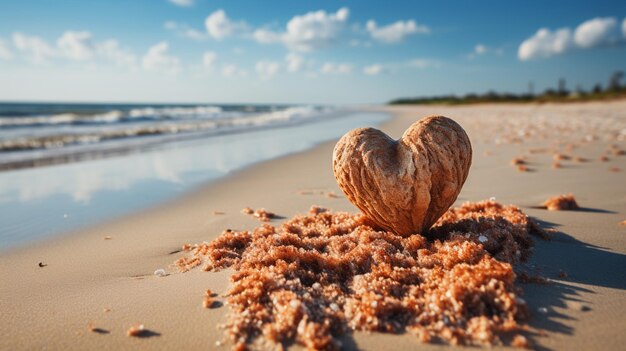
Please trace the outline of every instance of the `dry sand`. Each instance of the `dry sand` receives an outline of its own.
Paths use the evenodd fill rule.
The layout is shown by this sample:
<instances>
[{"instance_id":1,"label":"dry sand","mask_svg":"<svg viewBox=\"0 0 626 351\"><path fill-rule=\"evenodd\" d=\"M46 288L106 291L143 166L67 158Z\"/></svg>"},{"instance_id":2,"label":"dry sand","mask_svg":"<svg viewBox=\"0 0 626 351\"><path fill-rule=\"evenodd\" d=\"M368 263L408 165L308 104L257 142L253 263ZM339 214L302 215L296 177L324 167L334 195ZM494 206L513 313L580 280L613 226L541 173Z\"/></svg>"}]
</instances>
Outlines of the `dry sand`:
<instances>
[{"instance_id":1,"label":"dry sand","mask_svg":"<svg viewBox=\"0 0 626 351\"><path fill-rule=\"evenodd\" d=\"M223 332L216 327L226 320L227 306L205 310L202 305L203 295L207 288L219 294L226 292L230 270L210 274L196 269L182 275L171 264L179 257L182 244L209 241L227 228L251 229L259 225L258 219L239 213L243 207L263 207L287 218L307 211L313 204L337 210L356 211L337 187L331 169L332 141L307 151L249 167L226 178L196 189L186 196L138 214L0 255L0 310L3 320L0 329L0 350L25 349L218 349L216 342L223 339ZM626 342L623 326L626 322L626 228L618 223L626 219L626 157L615 150L625 150L626 124L626 102L557 105L485 105L450 107L431 106L382 108L395 115L380 128L396 139L415 120L428 114L443 114L456 119L467 131L474 146L474 159L469 178L456 204L496 197L499 202L516 204L543 224L558 230L551 241L538 241L527 269L552 279L549 284L521 284L534 317L530 320L536 349L621 349ZM443 345L420 345L414 336L356 333L345 338L344 346L366 350L395 349L440 349ZM550 211L534 208L549 197L572 192L582 209L578 211ZM137 322L143 323L152 333L143 338L128 338L125 331ZM588 162L560 159L561 168L552 168L554 153L587 158ZM516 157L524 157L528 172L521 172L509 162ZM162 267L170 274L160 278L152 273ZM600 162L600 155L607 155L609 162ZM325 196L329 191L340 197ZM99 331L88 330L89 323Z\"/></svg>"}]
</instances>

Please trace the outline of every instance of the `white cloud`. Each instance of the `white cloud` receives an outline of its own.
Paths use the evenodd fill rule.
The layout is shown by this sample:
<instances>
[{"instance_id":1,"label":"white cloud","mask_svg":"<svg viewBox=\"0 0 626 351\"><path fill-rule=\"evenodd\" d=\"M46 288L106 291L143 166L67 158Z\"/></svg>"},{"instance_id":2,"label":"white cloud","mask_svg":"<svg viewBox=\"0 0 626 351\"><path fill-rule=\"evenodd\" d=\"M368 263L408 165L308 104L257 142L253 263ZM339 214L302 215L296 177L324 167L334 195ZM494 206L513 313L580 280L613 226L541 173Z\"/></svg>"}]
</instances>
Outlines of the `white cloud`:
<instances>
[{"instance_id":1,"label":"white cloud","mask_svg":"<svg viewBox=\"0 0 626 351\"><path fill-rule=\"evenodd\" d=\"M13 42L17 50L28 55L28 59L35 64L44 64L49 62L49 59L56 57L57 53L55 49L42 39L35 36L30 36L17 32L12 35Z\"/></svg>"},{"instance_id":2,"label":"white cloud","mask_svg":"<svg viewBox=\"0 0 626 351\"><path fill-rule=\"evenodd\" d=\"M547 58L555 55L562 54L571 49L573 45L573 40L571 30L568 28L562 28L552 33L548 28L541 28L533 36L525 40L520 46L518 50L518 58L523 61L541 58Z\"/></svg>"},{"instance_id":3,"label":"white cloud","mask_svg":"<svg viewBox=\"0 0 626 351\"><path fill-rule=\"evenodd\" d=\"M231 21L226 14L224 10L220 9L208 15L205 21L205 25L208 33L211 37L217 40L221 40L237 33L244 30L247 27L244 21L237 22Z\"/></svg>"},{"instance_id":4,"label":"white cloud","mask_svg":"<svg viewBox=\"0 0 626 351\"><path fill-rule=\"evenodd\" d=\"M324 63L320 69L320 72L324 74L332 74L336 75L343 74L348 74L352 73L353 68L352 65L344 63L339 64L328 62Z\"/></svg>"},{"instance_id":5,"label":"white cloud","mask_svg":"<svg viewBox=\"0 0 626 351\"><path fill-rule=\"evenodd\" d=\"M518 49L518 58L523 61L541 58L548 58L552 56L559 55L575 49L588 49L596 47L608 45L620 42L618 23L617 19L613 17L598 17L586 21L582 23L573 31L569 28L562 28L553 32L546 28L539 29L533 36L522 42ZM626 38L626 18L622 24L622 31Z\"/></svg>"},{"instance_id":6,"label":"white cloud","mask_svg":"<svg viewBox=\"0 0 626 351\"><path fill-rule=\"evenodd\" d=\"M0 60L10 60L13 58L13 54L8 44L4 39L0 38Z\"/></svg>"},{"instance_id":7,"label":"white cloud","mask_svg":"<svg viewBox=\"0 0 626 351\"><path fill-rule=\"evenodd\" d=\"M285 32L276 32L266 29L258 29L253 34L253 38L258 42L263 44L274 43L282 43L291 50L305 52L316 50L330 45L338 40L339 35L348 19L349 13L349 9L344 7L339 9L336 13L328 13L322 10L307 13L303 15L295 16L287 22Z\"/></svg>"},{"instance_id":8,"label":"white cloud","mask_svg":"<svg viewBox=\"0 0 626 351\"><path fill-rule=\"evenodd\" d=\"M257 73L261 79L270 79L277 74L280 68L280 63L273 61L260 61L256 63L255 69Z\"/></svg>"},{"instance_id":9,"label":"white cloud","mask_svg":"<svg viewBox=\"0 0 626 351\"><path fill-rule=\"evenodd\" d=\"M372 64L374 65L367 66L363 68L363 73L367 74L368 75L376 75L380 74L383 70L383 66L379 64Z\"/></svg>"},{"instance_id":10,"label":"white cloud","mask_svg":"<svg viewBox=\"0 0 626 351\"><path fill-rule=\"evenodd\" d=\"M269 44L273 43L280 42L283 40L283 35L280 33L275 32L265 29L258 29L253 33L253 37L258 43L265 44Z\"/></svg>"},{"instance_id":11,"label":"white cloud","mask_svg":"<svg viewBox=\"0 0 626 351\"><path fill-rule=\"evenodd\" d=\"M137 57L133 54L121 48L119 44L116 40L110 39L101 43L96 46L96 51L98 55L103 58L114 63L119 66L131 67L135 67L137 63Z\"/></svg>"},{"instance_id":12,"label":"white cloud","mask_svg":"<svg viewBox=\"0 0 626 351\"><path fill-rule=\"evenodd\" d=\"M247 71L238 67L237 65L233 64L225 64L222 68L222 75L225 77L231 77L238 76L243 77L247 76Z\"/></svg>"},{"instance_id":13,"label":"white cloud","mask_svg":"<svg viewBox=\"0 0 626 351\"><path fill-rule=\"evenodd\" d=\"M374 40L388 44L400 42L407 36L418 33L425 34L429 33L430 31L428 27L423 25L419 25L413 20L399 21L379 28L374 20L370 20L367 22L366 29Z\"/></svg>"},{"instance_id":14,"label":"white cloud","mask_svg":"<svg viewBox=\"0 0 626 351\"><path fill-rule=\"evenodd\" d=\"M304 59L302 56L295 53L290 53L286 55L285 59L287 62L287 71L290 72L296 72L300 71L304 63Z\"/></svg>"},{"instance_id":15,"label":"white cloud","mask_svg":"<svg viewBox=\"0 0 626 351\"><path fill-rule=\"evenodd\" d=\"M135 69L141 66L147 70L156 70L177 71L180 67L179 59L168 54L168 44L164 41L151 47L143 57L139 57L129 50L122 47L116 39L109 39L99 42L94 41L91 33L87 31L71 31L67 30L56 41L56 45L51 45L41 38L17 32L12 35L13 44L16 50L15 54L19 54L34 64L49 64L52 59L58 62L62 60L80 61L92 65L87 67L95 67L91 64L107 63L121 67ZM2 56L3 43L0 39L0 59L6 55ZM13 52L7 51L13 56Z\"/></svg>"},{"instance_id":16,"label":"white cloud","mask_svg":"<svg viewBox=\"0 0 626 351\"><path fill-rule=\"evenodd\" d=\"M169 0L169 2L175 5L183 7L188 7L193 5L194 4L194 0Z\"/></svg>"},{"instance_id":17,"label":"white cloud","mask_svg":"<svg viewBox=\"0 0 626 351\"><path fill-rule=\"evenodd\" d=\"M166 21L163 27L174 32L181 36L196 40L203 40L207 38L207 34L198 30L191 28L185 24L180 24L174 21Z\"/></svg>"},{"instance_id":18,"label":"white cloud","mask_svg":"<svg viewBox=\"0 0 626 351\"><path fill-rule=\"evenodd\" d=\"M478 55L481 55L487 52L487 48L485 45L481 44L477 44L474 49L474 53Z\"/></svg>"},{"instance_id":19,"label":"white cloud","mask_svg":"<svg viewBox=\"0 0 626 351\"><path fill-rule=\"evenodd\" d=\"M203 54L202 59L203 66L207 68L208 69L212 69L215 62L217 58L217 54L216 53L211 51L208 51Z\"/></svg>"},{"instance_id":20,"label":"white cloud","mask_svg":"<svg viewBox=\"0 0 626 351\"><path fill-rule=\"evenodd\" d=\"M13 34L13 39L14 45L18 51L26 55L27 59L35 64L48 64L50 59L66 59L76 61L93 61L97 59L102 59L113 63L119 66L133 67L136 66L137 58L134 54L121 48L118 42L113 39L106 40L97 44L93 42L91 33L84 31L65 31L56 41L57 46L52 46L39 37L27 35L18 32Z\"/></svg>"},{"instance_id":21,"label":"white cloud","mask_svg":"<svg viewBox=\"0 0 626 351\"><path fill-rule=\"evenodd\" d=\"M144 69L149 70L159 71L174 72L178 71L180 66L180 62L178 58L173 56L169 55L169 47L168 43L163 41L149 48L148 52L143 56L142 61L142 65Z\"/></svg>"},{"instance_id":22,"label":"white cloud","mask_svg":"<svg viewBox=\"0 0 626 351\"><path fill-rule=\"evenodd\" d=\"M574 34L574 40L576 44L582 48L590 48L608 44L617 40L618 39L617 20L611 17L601 18L598 17L584 22L577 27Z\"/></svg>"},{"instance_id":23,"label":"white cloud","mask_svg":"<svg viewBox=\"0 0 626 351\"><path fill-rule=\"evenodd\" d=\"M57 41L57 45L61 55L69 59L79 61L85 61L94 58L95 52L91 33L84 31L66 31Z\"/></svg>"}]
</instances>

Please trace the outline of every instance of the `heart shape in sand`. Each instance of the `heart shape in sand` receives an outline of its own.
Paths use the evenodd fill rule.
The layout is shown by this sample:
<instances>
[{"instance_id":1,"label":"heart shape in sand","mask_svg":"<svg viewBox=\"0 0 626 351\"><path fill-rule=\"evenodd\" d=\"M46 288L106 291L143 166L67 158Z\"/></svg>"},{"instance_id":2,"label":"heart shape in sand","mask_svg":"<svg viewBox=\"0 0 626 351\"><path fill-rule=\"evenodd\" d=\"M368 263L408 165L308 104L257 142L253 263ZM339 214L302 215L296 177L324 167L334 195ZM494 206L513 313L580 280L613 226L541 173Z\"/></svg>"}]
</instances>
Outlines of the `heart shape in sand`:
<instances>
[{"instance_id":1,"label":"heart shape in sand","mask_svg":"<svg viewBox=\"0 0 626 351\"><path fill-rule=\"evenodd\" d=\"M362 128L353 130L344 135L335 146L333 157L333 170L338 184L349 200L361 210L372 221L381 227L403 236L425 232L440 218L455 201L467 177L471 163L472 151L470 140L461 126L449 118L441 116L430 116L417 121L406 130L401 139L394 140L380 130L372 128Z\"/></svg>"}]
</instances>

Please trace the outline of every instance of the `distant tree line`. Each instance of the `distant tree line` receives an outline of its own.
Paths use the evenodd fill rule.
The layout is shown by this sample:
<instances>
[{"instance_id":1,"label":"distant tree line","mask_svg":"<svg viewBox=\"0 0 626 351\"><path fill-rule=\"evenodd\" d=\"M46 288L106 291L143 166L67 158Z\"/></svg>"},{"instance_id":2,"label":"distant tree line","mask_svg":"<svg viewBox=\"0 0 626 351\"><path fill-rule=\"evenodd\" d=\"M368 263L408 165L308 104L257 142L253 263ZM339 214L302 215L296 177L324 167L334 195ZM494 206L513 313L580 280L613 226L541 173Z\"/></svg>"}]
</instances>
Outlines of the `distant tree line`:
<instances>
[{"instance_id":1,"label":"distant tree line","mask_svg":"<svg viewBox=\"0 0 626 351\"><path fill-rule=\"evenodd\" d=\"M622 71L615 71L604 88L599 82L591 88L593 89L587 91L578 86L576 89L571 91L567 89L565 79L559 79L556 89L550 88L539 94L534 93L534 84L531 82L527 93L520 94L508 93L500 93L492 91L482 94L470 93L463 96L451 95L447 95L428 97L401 98L390 101L389 104L464 104L498 102L551 102L584 101L620 98L626 98L626 84L621 84L625 73Z\"/></svg>"}]
</instances>

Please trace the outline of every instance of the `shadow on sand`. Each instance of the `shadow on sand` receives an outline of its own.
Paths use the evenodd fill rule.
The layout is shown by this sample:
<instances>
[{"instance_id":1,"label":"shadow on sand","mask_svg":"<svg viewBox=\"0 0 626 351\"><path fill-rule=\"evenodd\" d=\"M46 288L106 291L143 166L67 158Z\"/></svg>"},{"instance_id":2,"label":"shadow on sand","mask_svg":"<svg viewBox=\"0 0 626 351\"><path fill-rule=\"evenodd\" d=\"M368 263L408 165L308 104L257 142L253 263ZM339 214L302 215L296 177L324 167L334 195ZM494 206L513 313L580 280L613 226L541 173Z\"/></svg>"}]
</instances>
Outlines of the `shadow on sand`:
<instances>
[{"instance_id":1,"label":"shadow on sand","mask_svg":"<svg viewBox=\"0 0 626 351\"><path fill-rule=\"evenodd\" d=\"M148 338L161 336L161 334L152 330L144 329L142 332L136 335L135 336L135 337L142 338Z\"/></svg>"},{"instance_id":2,"label":"shadow on sand","mask_svg":"<svg viewBox=\"0 0 626 351\"><path fill-rule=\"evenodd\" d=\"M560 280L576 283L592 285L615 289L626 290L626 255L610 251L605 248L582 242L563 232L555 231L550 241L536 240L533 254L530 261L539 266L546 267L548 274L555 272L562 271L567 273L567 277L561 277ZM536 220L544 228L556 228L559 224Z\"/></svg>"},{"instance_id":3,"label":"shadow on sand","mask_svg":"<svg viewBox=\"0 0 626 351\"><path fill-rule=\"evenodd\" d=\"M567 283L582 284L622 290L626 290L626 255L610 251L604 248L582 242L567 234L560 231L555 231L550 241L536 240L533 254L528 264L536 268L544 277L557 279L561 282L552 281L548 284L523 284L524 298L528 301L532 316L529 322L530 326L539 330L570 335L575 331L565 323L576 318L555 311L555 308L571 308L571 306L579 306L580 311L588 311L594 308L588 301L581 298L582 294L594 293L593 291ZM532 343L537 350L550 350L539 345L537 338L542 336L537 332L530 332L528 336L536 342ZM558 224L534 219L544 228L557 228ZM610 211L590 209L594 212L610 213ZM544 313L539 312L538 308L545 308Z\"/></svg>"},{"instance_id":4,"label":"shadow on sand","mask_svg":"<svg viewBox=\"0 0 626 351\"><path fill-rule=\"evenodd\" d=\"M601 209L584 207L579 207L581 208L571 210L567 210L565 211L576 212L581 212L596 213L613 214L618 213L613 211ZM544 210L546 210L546 206L528 206L528 208Z\"/></svg>"}]
</instances>

